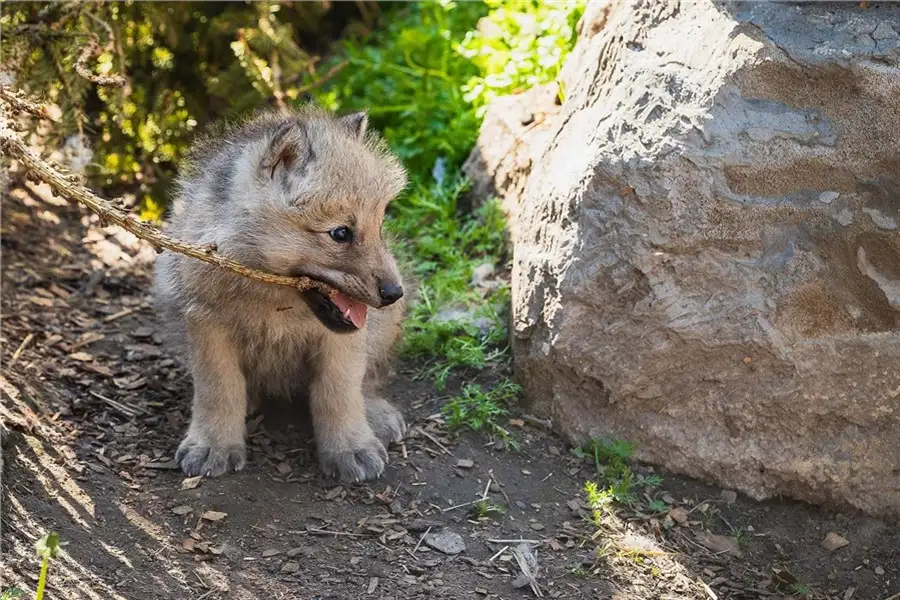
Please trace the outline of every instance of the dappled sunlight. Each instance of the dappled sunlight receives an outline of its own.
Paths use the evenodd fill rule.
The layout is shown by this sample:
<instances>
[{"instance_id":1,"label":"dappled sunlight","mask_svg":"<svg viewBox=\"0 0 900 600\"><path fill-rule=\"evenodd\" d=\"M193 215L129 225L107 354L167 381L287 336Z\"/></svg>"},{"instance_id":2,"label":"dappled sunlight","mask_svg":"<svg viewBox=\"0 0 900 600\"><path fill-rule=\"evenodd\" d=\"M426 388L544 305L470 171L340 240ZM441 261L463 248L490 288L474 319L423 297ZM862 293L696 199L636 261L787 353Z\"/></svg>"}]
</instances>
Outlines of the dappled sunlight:
<instances>
[{"instance_id":1,"label":"dappled sunlight","mask_svg":"<svg viewBox=\"0 0 900 600\"><path fill-rule=\"evenodd\" d=\"M109 555L117 559L129 568L133 569L134 567L132 563L128 558L124 551L114 546L103 541L100 541L100 545L106 550Z\"/></svg>"},{"instance_id":2,"label":"dappled sunlight","mask_svg":"<svg viewBox=\"0 0 900 600\"><path fill-rule=\"evenodd\" d=\"M169 540L169 535L164 532L161 528L139 513L119 500L115 500L113 504L120 510L122 514L129 522L146 535L159 543L167 549L174 549Z\"/></svg>"},{"instance_id":3,"label":"dappled sunlight","mask_svg":"<svg viewBox=\"0 0 900 600\"><path fill-rule=\"evenodd\" d=\"M40 467L38 463L24 456L20 455L17 461L24 466L28 472L32 474L37 482L41 484L48 496L58 504L71 518L74 521L85 529L90 531L91 525L85 519L73 503L69 501L70 495L68 498L61 493L62 489L56 484L54 479L47 477L45 468ZM93 518L93 505L90 504L86 507L79 504L83 508L89 508L89 514Z\"/></svg>"},{"instance_id":4,"label":"dappled sunlight","mask_svg":"<svg viewBox=\"0 0 900 600\"><path fill-rule=\"evenodd\" d=\"M17 536L4 535L3 544L4 567L13 566L19 573L32 573L36 577L40 568L40 561L35 554L34 543L39 539L36 533L46 530L46 523L27 510L20 500L11 491L4 496L3 510L4 526L12 526ZM54 598L83 598L89 600L127 600L113 589L98 580L95 574L78 561L70 552L79 548L63 548L58 558L53 560L50 567L48 588ZM31 595L33 582L29 579L28 584L24 581L4 581L4 585L15 584ZM58 497L55 501L64 506Z\"/></svg>"},{"instance_id":5,"label":"dappled sunlight","mask_svg":"<svg viewBox=\"0 0 900 600\"><path fill-rule=\"evenodd\" d=\"M633 600L637 595L633 588L636 571L642 574L641 585L645 588L648 581L656 582L656 591L668 600L697 598L705 595L705 584L699 575L679 560L680 553L667 547L662 539L650 533L633 522L623 520L611 509L595 511L595 524L597 528L592 538L597 545L594 564L590 569L592 574L611 580L621 587L611 595L614 600Z\"/></svg>"},{"instance_id":6,"label":"dappled sunlight","mask_svg":"<svg viewBox=\"0 0 900 600\"><path fill-rule=\"evenodd\" d=\"M54 477L57 486L63 491L92 518L95 517L95 507L92 499L74 480L64 466L60 464L58 460L46 452L43 443L37 438L30 436L24 436L25 443L33 450L39 466L43 468L44 472L34 474L39 478L44 476L48 472ZM23 461L27 463L26 457L21 457ZM49 492L52 491L45 485Z\"/></svg>"}]
</instances>

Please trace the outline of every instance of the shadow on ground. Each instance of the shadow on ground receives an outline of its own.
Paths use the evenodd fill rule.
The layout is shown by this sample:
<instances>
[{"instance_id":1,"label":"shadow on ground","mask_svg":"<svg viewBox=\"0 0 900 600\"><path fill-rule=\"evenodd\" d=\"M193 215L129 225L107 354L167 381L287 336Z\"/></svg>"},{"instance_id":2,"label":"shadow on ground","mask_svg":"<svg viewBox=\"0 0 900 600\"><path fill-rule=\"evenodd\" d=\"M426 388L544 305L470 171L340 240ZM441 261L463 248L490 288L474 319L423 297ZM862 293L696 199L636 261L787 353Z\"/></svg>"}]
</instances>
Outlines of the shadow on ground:
<instances>
[{"instance_id":1,"label":"shadow on ground","mask_svg":"<svg viewBox=\"0 0 900 600\"><path fill-rule=\"evenodd\" d=\"M34 590L39 569L32 545L47 530L56 530L67 543L64 556L50 567L49 599L267 598L515 598L520 597L645 599L798 597L883 600L900 591L900 556L895 529L875 520L826 512L793 503L755 503L691 481L667 476L661 489L647 490L643 501L664 501L678 519L634 510L609 511L599 526L591 523L582 488L593 469L545 430L513 425L522 450L507 452L475 434L451 435L438 414L444 398L409 365L401 365L391 392L414 426L405 443L391 449L391 462L385 477L368 485L342 486L320 476L306 430L281 418L250 418L250 460L244 472L218 480L185 480L171 460L187 421L191 381L160 343L148 293L153 252L122 231L105 227L28 183L5 195L2 217L3 278L2 285L3 365L2 586ZM524 544L520 560L536 554L536 586L531 588L514 553ZM832 552L820 542L833 531L850 543ZM473 502L482 498L502 511L473 514ZM462 541L463 551L448 555L443 544ZM733 542L717 549L709 540Z\"/></svg>"}]
</instances>

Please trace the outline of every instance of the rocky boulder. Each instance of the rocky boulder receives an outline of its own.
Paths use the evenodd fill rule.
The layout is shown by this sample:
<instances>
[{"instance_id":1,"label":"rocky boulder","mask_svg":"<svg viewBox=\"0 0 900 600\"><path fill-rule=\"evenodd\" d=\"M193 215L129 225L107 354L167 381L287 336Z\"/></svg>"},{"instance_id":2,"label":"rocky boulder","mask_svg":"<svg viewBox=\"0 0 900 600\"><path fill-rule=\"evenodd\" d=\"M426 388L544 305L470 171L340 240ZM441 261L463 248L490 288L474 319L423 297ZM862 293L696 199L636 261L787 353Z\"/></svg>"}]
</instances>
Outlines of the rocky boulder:
<instances>
[{"instance_id":1,"label":"rocky boulder","mask_svg":"<svg viewBox=\"0 0 900 600\"><path fill-rule=\"evenodd\" d=\"M742 491L759 500L781 494L813 502L855 506L873 514L900 515L900 11L897 4L768 3L658 2L589 3L577 46L562 74L569 94L525 169L511 171L526 178L514 203L513 342L516 371L532 409L551 419L556 429L576 443L596 436L635 441L640 459ZM477 153L490 157L492 140L483 136Z\"/></svg>"}]
</instances>

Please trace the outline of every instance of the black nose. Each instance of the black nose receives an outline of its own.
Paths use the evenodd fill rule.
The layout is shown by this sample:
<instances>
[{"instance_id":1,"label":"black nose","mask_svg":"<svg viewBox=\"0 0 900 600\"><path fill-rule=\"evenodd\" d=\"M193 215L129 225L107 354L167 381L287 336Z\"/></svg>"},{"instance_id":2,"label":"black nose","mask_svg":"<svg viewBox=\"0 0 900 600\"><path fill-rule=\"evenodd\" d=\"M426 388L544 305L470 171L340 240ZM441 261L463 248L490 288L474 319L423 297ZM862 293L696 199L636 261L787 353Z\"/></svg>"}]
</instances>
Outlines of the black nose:
<instances>
[{"instance_id":1,"label":"black nose","mask_svg":"<svg viewBox=\"0 0 900 600\"><path fill-rule=\"evenodd\" d=\"M382 301L382 306L387 306L393 304L403 297L403 289L400 285L392 283L381 283L379 286L379 291Z\"/></svg>"}]
</instances>

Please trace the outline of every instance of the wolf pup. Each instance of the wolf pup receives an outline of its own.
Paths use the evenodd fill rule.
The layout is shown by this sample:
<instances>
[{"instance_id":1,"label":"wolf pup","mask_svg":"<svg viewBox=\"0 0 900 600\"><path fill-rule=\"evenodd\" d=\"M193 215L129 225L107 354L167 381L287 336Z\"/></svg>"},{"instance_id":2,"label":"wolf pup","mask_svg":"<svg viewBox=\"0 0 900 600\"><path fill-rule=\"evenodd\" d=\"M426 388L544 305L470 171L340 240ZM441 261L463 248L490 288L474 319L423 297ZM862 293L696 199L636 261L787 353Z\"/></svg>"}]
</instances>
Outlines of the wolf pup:
<instances>
[{"instance_id":1,"label":"wolf pup","mask_svg":"<svg viewBox=\"0 0 900 600\"><path fill-rule=\"evenodd\" d=\"M157 259L154 294L173 342L181 350L192 373L194 391L191 423L175 457L185 474L217 476L245 466L245 416L265 398L308 398L320 465L325 473L353 483L379 477L387 461L386 445L401 440L407 430L401 413L378 394L377 382L400 335L405 291L396 262L381 235L386 206L406 185L406 172L377 135L368 131L365 112L338 118L311 107L299 111L263 114L239 125L228 126L199 143L188 156L188 166L179 176L169 233L197 245L215 243L219 251L250 266L276 274L311 277L339 291L331 299L316 291L299 292L291 288L260 283L178 254L164 253Z\"/></svg>"}]
</instances>

